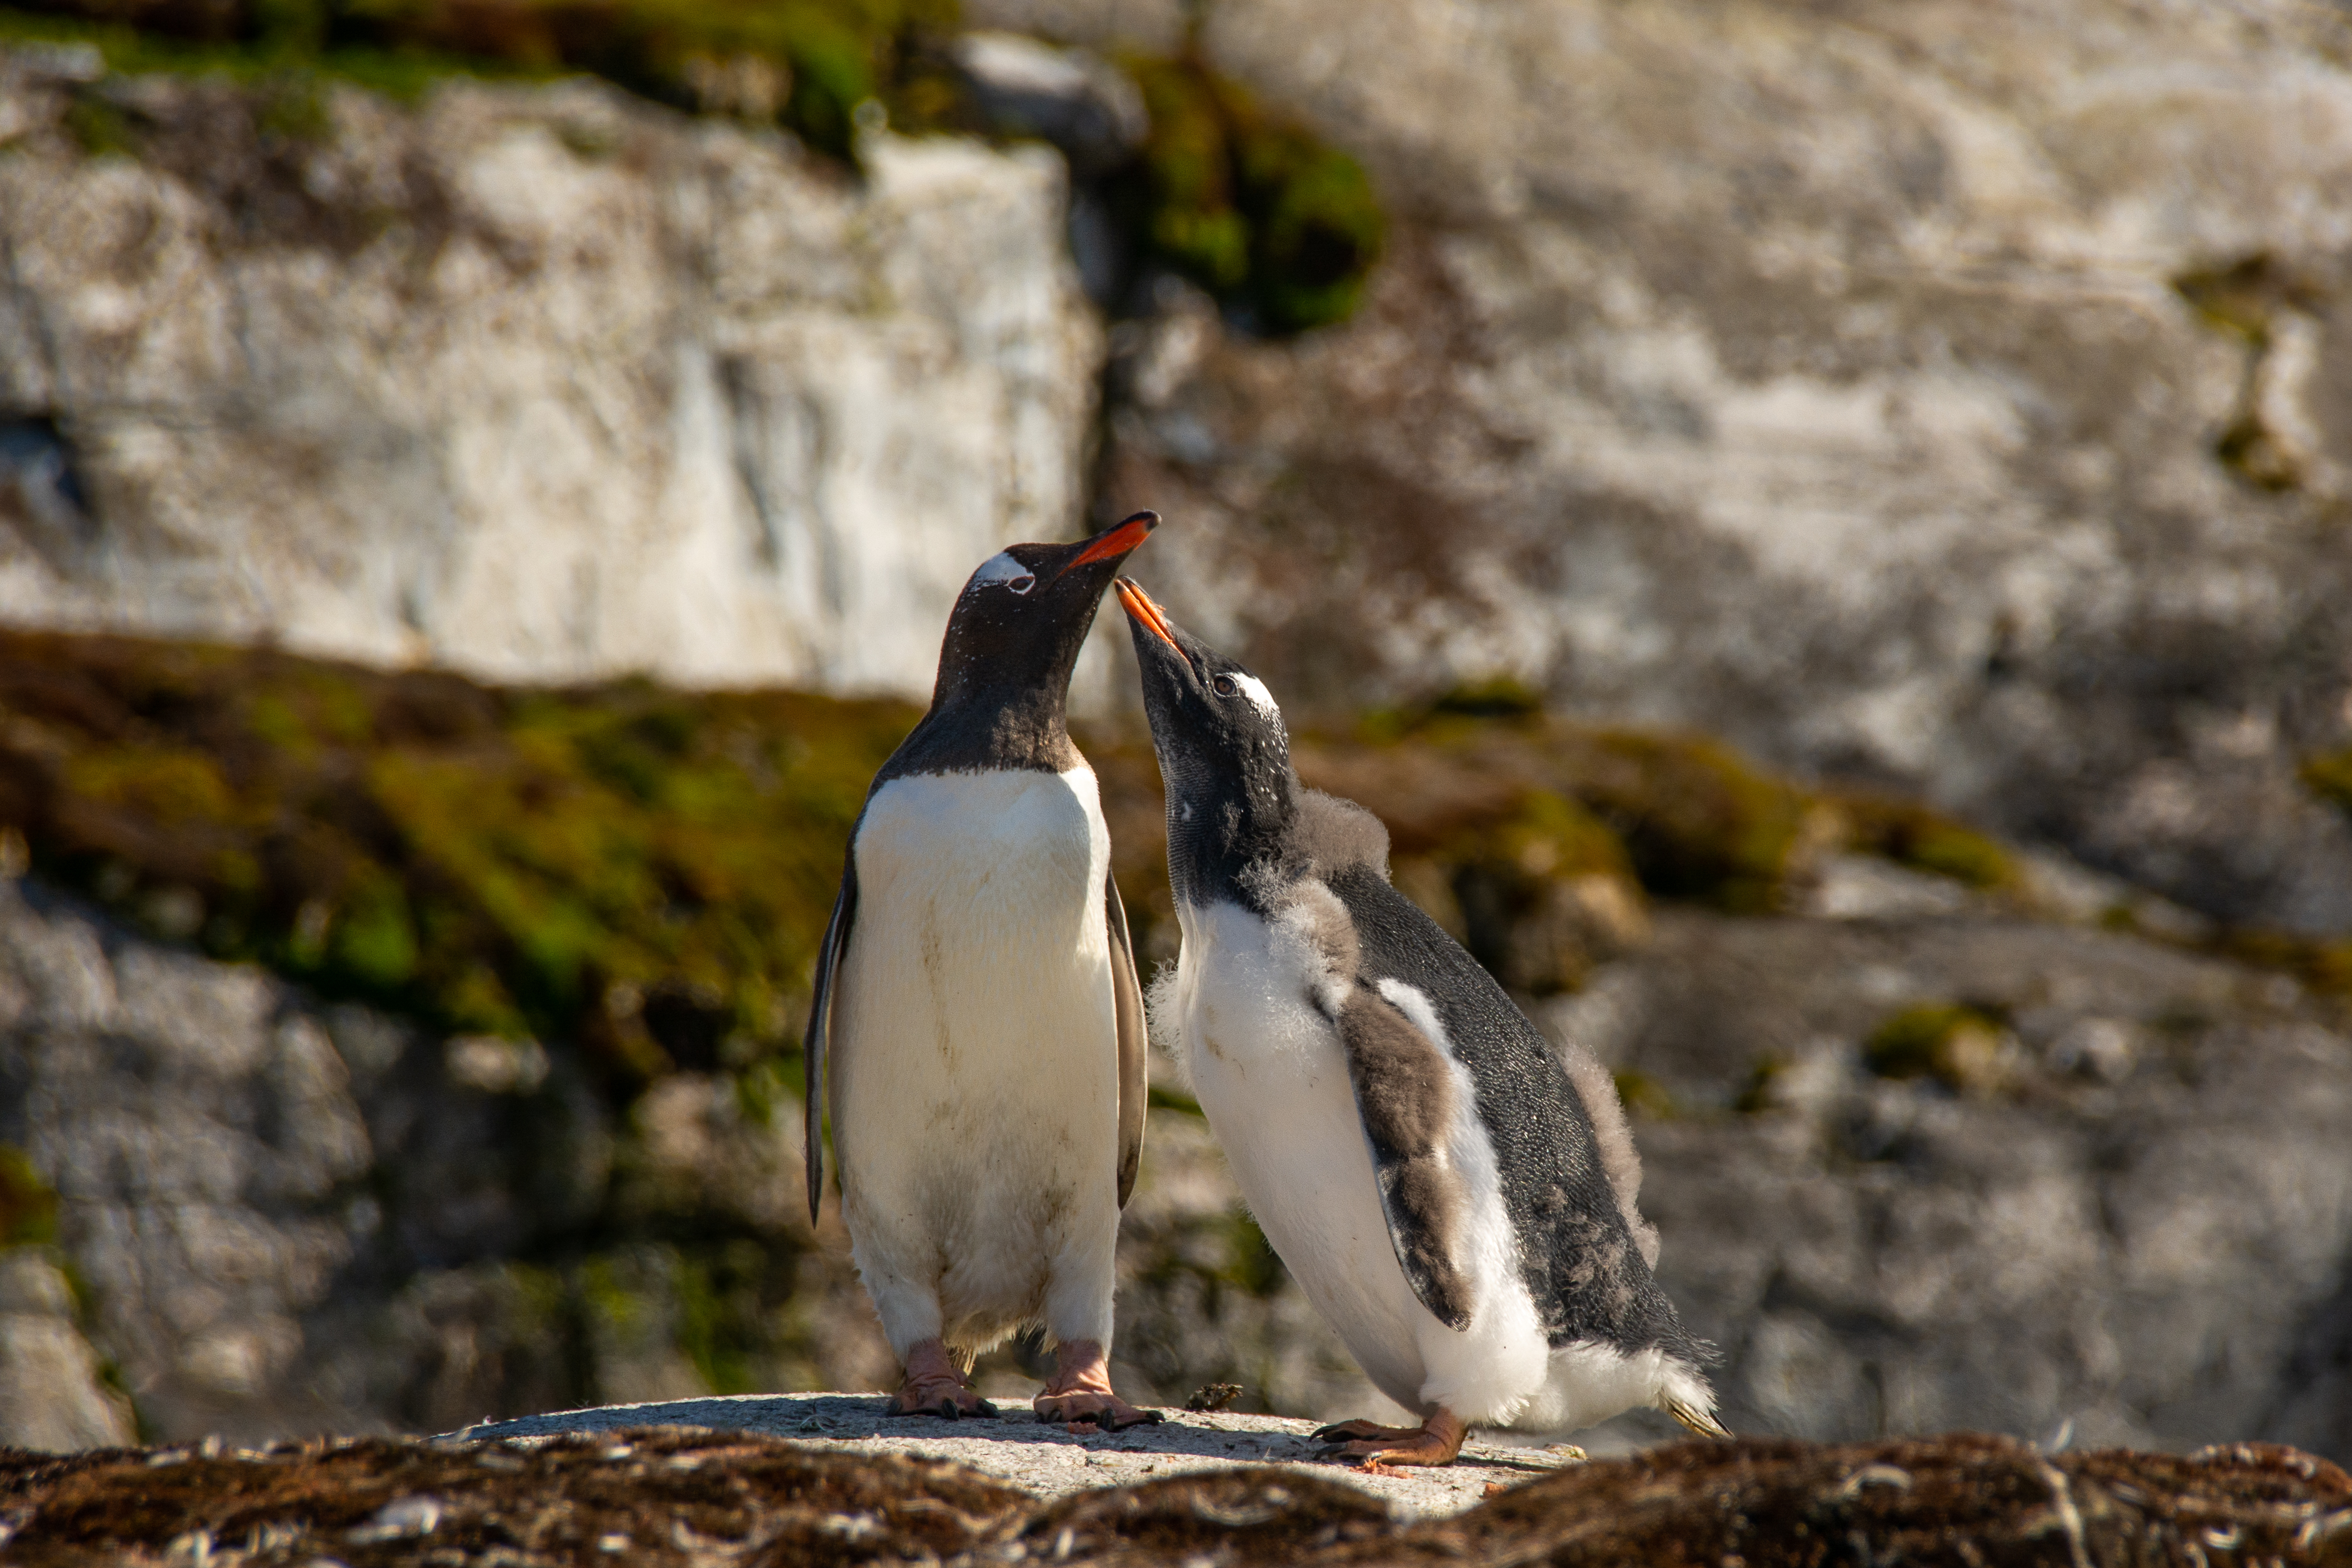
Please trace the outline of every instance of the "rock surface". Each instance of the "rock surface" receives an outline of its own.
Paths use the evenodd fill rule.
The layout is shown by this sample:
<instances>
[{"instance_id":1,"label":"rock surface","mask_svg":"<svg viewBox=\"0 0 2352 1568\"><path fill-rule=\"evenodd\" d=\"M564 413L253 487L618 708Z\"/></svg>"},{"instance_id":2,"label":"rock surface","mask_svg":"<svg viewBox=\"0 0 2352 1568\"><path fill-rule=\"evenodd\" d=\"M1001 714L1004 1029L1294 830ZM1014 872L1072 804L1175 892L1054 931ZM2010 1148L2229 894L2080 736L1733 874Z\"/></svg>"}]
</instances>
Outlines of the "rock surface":
<instances>
[{"instance_id":1,"label":"rock surface","mask_svg":"<svg viewBox=\"0 0 2352 1568\"><path fill-rule=\"evenodd\" d=\"M1183 617L1252 660L1293 706L1355 706L1508 672L1579 712L1706 728L1789 768L1897 782L2231 922L2352 931L2352 829L2296 783L2298 759L2350 744L2352 400L2343 378L2352 104L2345 17L2289 0L2198 8L1870 4L1836 9L1333 4L1331 0L986 0L970 20L1117 49L1182 46L1367 161L1398 218L1391 256L1355 322L1282 344L1237 338L1181 287L1117 332L1100 465L1087 465L1102 338L1063 248L1064 174L1050 152L876 139L858 184L778 140L645 109L600 88L446 86L415 111L336 89L298 134L284 105L223 85L104 78L73 50L16 50L1 67L0 613L18 622L203 632L544 680L645 668L699 682L778 679L920 693L947 593L995 543L1150 504L1178 521L1138 566ZM1117 706L1097 657L1087 700Z\"/></svg>"},{"instance_id":2,"label":"rock surface","mask_svg":"<svg viewBox=\"0 0 2352 1568\"><path fill-rule=\"evenodd\" d=\"M1666 1290L1727 1358L1716 1375L1733 1429L1843 1439L1959 1426L2176 1449L2256 1437L2352 1455L2352 1173L2339 1132L2352 1108L2352 1034L2333 1005L2282 977L2129 936L2019 919L1980 899L1958 913L1897 919L1739 919L1669 907L1653 913L1650 946L1612 959L1535 1015L1611 1061L1634 1111ZM58 1242L81 1295L42 1294L40 1336L63 1360L0 1359L0 1411L110 1410L90 1369L113 1363L149 1431L250 1441L321 1431L431 1430L570 1406L701 1398L724 1388L885 1387L894 1375L831 1209L813 1233L799 1205L796 1103L755 1112L726 1074L677 1073L616 1106L560 1043L489 1061L485 1041L438 1040L354 1007L323 1007L280 981L156 945L28 882L0 888L0 1133L58 1192ZM1243 1384L1248 1408L1325 1419L1386 1412L1248 1222L1213 1140L1169 1080L1123 1232L1116 1381L1134 1398L1172 1406L1209 1381ZM1891 1017L1949 1005L1989 1021L1969 1051L1890 1061L1879 1042ZM1038 1386L1035 1347L1014 1345L982 1363L984 1391L1020 1403ZM1663 1419L1635 1414L1578 1439L1604 1454L1669 1436ZM66 1440L37 1420L0 1433L19 1445ZM55 1269L21 1249L0 1256L12 1270Z\"/></svg>"},{"instance_id":3,"label":"rock surface","mask_svg":"<svg viewBox=\"0 0 2352 1568\"><path fill-rule=\"evenodd\" d=\"M1287 344L1243 340L1181 289L1153 319L1119 329L1100 516L1148 502L1177 520L1136 568L1180 619L1250 662L1288 705L1353 707L1508 671L1576 713L1706 729L1787 768L1898 782L2020 837L2049 840L2215 916L2319 932L2352 929L2352 830L2296 784L2298 759L2352 740L2352 541L2341 510L2352 459L2344 182L2352 177L2352 89L2342 13L2280 0L2210 11L2083 0L2068 5L1509 5L1466 8L1439 0L1222 0L1200 12L1204 57L1364 158L1397 212L1398 240L1358 319ZM1104 47L1160 37L1168 9L1118 0L992 0L986 17Z\"/></svg>"},{"instance_id":4,"label":"rock surface","mask_svg":"<svg viewBox=\"0 0 2352 1568\"><path fill-rule=\"evenodd\" d=\"M66 1411L91 1402L91 1346L115 1367L150 1431L251 1441L314 1433L446 1428L492 1412L707 1391L720 1366L770 1385L883 1379L891 1366L852 1278L835 1221L821 1251L798 1199L797 1110L772 1123L748 1112L730 1082L678 1073L635 1105L614 1108L591 1089L576 1051L431 1036L356 1006L327 1006L251 966L224 966L142 938L34 883L0 883L0 1134L57 1193L57 1246L80 1286L79 1303L47 1285L39 1250L0 1250L7 1279L39 1287L37 1325L0 1310L0 1327L39 1329L25 1354L0 1357L0 1441L36 1447L61 1441ZM734 1366L747 1319L761 1359ZM123 1435L79 1423L79 1444ZM789 1323L767 1320L790 1297Z\"/></svg>"},{"instance_id":5,"label":"rock surface","mask_svg":"<svg viewBox=\"0 0 2352 1568\"><path fill-rule=\"evenodd\" d=\"M1687 1561L1817 1565L1826 1546L1864 1561L1966 1564L2201 1563L2220 1560L2338 1564L2352 1533L2352 1483L2338 1468L2288 1448L2248 1445L2179 1458L2119 1451L2048 1456L2023 1444L1973 1436L1830 1448L1792 1442L1685 1443L1633 1458L1571 1465L1451 1517L1404 1521L1322 1469L1284 1464L1184 1473L1041 1500L950 1463L670 1427L566 1437L424 1444L361 1439L257 1451L110 1450L62 1460L0 1454L0 1535L13 1561L39 1565L192 1558L199 1562L299 1563L328 1551L350 1564L593 1563L617 1556L664 1563L1098 1563L1125 1564L1538 1562L1569 1564Z\"/></svg>"},{"instance_id":6,"label":"rock surface","mask_svg":"<svg viewBox=\"0 0 2352 1568\"><path fill-rule=\"evenodd\" d=\"M75 50L0 50L0 616L240 637L548 680L621 670L920 691L954 583L1002 539L1150 504L1175 519L1139 567L1191 624L1252 660L1300 714L1408 697L1506 672L1581 713L1700 727L1801 771L1908 786L2111 874L2027 856L2061 890L2032 906L1863 855L1822 854L1773 919L1642 904L1622 865L1501 934L1497 965L1614 1066L1639 1120L1668 1290L1720 1344L1734 1427L1841 1438L1959 1425L2177 1448L2260 1436L2352 1455L2352 1021L2285 976L2192 951L2217 921L2352 932L2352 829L2295 781L2298 758L2352 741L2344 315L2352 104L2341 16L2271 0L2230 8L1558 5L982 0L974 21L1165 50L1194 19L1202 55L1368 159L1399 210L1396 246L1358 320L1286 343L1244 338L1179 287L1114 332L1100 471L1086 466L1101 337L1062 254L1062 171L1045 152L874 139L862 183L776 139L647 109L598 87L448 85L416 110L335 88L303 112L226 82L104 78ZM720 1063L615 1093L571 1042L440 1037L138 936L28 881L0 891L0 1134L58 1194L57 1252L11 1252L0 1402L23 1442L119 1431L108 1366L163 1436L448 1429L485 1415L792 1386L877 1387L891 1375L835 1222L798 1218L792 1086ZM1170 1081L1123 1242L1119 1384L1160 1403L1221 1379L1288 1416L1372 1414L1360 1379L1281 1272ZM1497 917L1428 863L1413 893L1463 927ZM1014 1346L982 1367L992 1389L1018 1391L1034 1357ZM1116 804L1121 843L1149 843L1143 785ZM1598 1451L1658 1436L1637 1418L1589 1439Z\"/></svg>"},{"instance_id":7,"label":"rock surface","mask_svg":"<svg viewBox=\"0 0 2352 1568\"><path fill-rule=\"evenodd\" d=\"M2188 1448L2235 1432L2352 1456L2352 1166L2341 1133L2352 1113L2352 1035L2340 1013L2284 980L2111 934L1969 915L1907 922L1738 921L1660 910L1654 945L1550 1009L1552 1025L1586 1041L1635 1087L1645 1211L1665 1236L1660 1279L1691 1323L1727 1352L1717 1378L1733 1429L1820 1437L1938 1430L1958 1424L2041 1437L2066 1429L2090 1446ZM1916 1067L1873 1059L1873 1037L1910 1009L1959 1003L1991 1021L1981 1055Z\"/></svg>"},{"instance_id":8,"label":"rock surface","mask_svg":"<svg viewBox=\"0 0 2352 1568\"><path fill-rule=\"evenodd\" d=\"M0 1440L30 1449L57 1452L120 1446L136 1436L128 1400L104 1385L100 1360L80 1333L70 1286L56 1257L37 1247L17 1246L0 1252Z\"/></svg>"},{"instance_id":9,"label":"rock surface","mask_svg":"<svg viewBox=\"0 0 2352 1568\"><path fill-rule=\"evenodd\" d=\"M0 617L16 623L206 636L548 682L642 670L698 684L798 683L839 689L929 690L944 612L971 566L1010 538L1062 537L1077 518L1101 340L1063 246L1063 165L1050 152L873 137L861 183L777 135L667 113L587 81L533 88L449 82L413 111L349 88L322 89L311 125L289 131L281 105L222 81L105 78L73 50L0 50ZM72 131L96 114L136 152L87 151Z\"/></svg>"},{"instance_id":10,"label":"rock surface","mask_svg":"<svg viewBox=\"0 0 2352 1568\"><path fill-rule=\"evenodd\" d=\"M830 1452L950 1460L1044 1500L1160 1477L1223 1473L1265 1464L1313 1461L1320 1446L1312 1439L1317 1422L1275 1416L1163 1409L1163 1421L1112 1434L1033 1420L1025 1400L1000 1403L1003 1419L947 1422L935 1417L886 1416L878 1395L797 1394L753 1396L601 1407L533 1416L467 1428L455 1438L485 1441L677 1427L791 1438L802 1448ZM1402 1517L1443 1516L1475 1506L1491 1487L1515 1485L1579 1459L1574 1448L1472 1441L1454 1466L1374 1475L1325 1463L1312 1472L1377 1497Z\"/></svg>"}]
</instances>

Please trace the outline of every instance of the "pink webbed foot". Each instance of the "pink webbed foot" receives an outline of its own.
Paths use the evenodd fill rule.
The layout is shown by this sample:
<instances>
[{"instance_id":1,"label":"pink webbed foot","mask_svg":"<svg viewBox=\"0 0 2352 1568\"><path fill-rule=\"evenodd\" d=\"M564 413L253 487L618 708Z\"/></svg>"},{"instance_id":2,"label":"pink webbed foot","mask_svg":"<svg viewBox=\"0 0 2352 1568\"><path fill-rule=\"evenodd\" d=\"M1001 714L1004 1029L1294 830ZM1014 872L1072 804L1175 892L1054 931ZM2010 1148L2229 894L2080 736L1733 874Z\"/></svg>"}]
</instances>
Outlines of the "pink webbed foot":
<instances>
[{"instance_id":1,"label":"pink webbed foot","mask_svg":"<svg viewBox=\"0 0 2352 1568\"><path fill-rule=\"evenodd\" d=\"M1387 1427L1362 1419L1325 1426L1313 1435L1328 1445L1320 1451L1320 1457L1355 1460L1363 1471L1378 1474L1393 1473L1391 1466L1441 1467L1454 1462L1468 1432L1466 1423L1442 1407L1418 1427Z\"/></svg>"},{"instance_id":2,"label":"pink webbed foot","mask_svg":"<svg viewBox=\"0 0 2352 1568\"><path fill-rule=\"evenodd\" d=\"M1000 1414L994 1406L976 1394L940 1341L935 1339L919 1342L909 1350L901 1385L885 1407L889 1416L933 1416L951 1421L968 1416L995 1419Z\"/></svg>"},{"instance_id":3,"label":"pink webbed foot","mask_svg":"<svg viewBox=\"0 0 2352 1568\"><path fill-rule=\"evenodd\" d=\"M1072 1435L1082 1435L1088 1427L1113 1432L1141 1424L1155 1424L1164 1419L1160 1411L1138 1408L1118 1398L1111 1390L1105 1351L1097 1341L1066 1341L1056 1347L1056 1374L1033 1402L1038 1420L1065 1422Z\"/></svg>"}]
</instances>

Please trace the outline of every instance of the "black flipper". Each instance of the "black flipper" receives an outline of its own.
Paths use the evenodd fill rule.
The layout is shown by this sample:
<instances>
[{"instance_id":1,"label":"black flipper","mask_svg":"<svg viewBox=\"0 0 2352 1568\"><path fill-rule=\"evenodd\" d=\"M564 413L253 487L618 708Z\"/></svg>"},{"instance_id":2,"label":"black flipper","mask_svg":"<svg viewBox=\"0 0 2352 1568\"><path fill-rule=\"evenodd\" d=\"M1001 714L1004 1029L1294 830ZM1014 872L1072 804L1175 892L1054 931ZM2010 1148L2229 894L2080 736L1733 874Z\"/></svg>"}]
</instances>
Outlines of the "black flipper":
<instances>
[{"instance_id":1,"label":"black flipper","mask_svg":"<svg viewBox=\"0 0 2352 1568\"><path fill-rule=\"evenodd\" d=\"M1138 1176L1149 1092L1148 1035L1145 1010L1123 904L1114 880L1106 875L1107 915L1115 1002L1118 1076L1117 1198L1121 1209L1127 1205Z\"/></svg>"},{"instance_id":2,"label":"black flipper","mask_svg":"<svg viewBox=\"0 0 2352 1568\"><path fill-rule=\"evenodd\" d=\"M856 915L858 894L856 866L856 834L853 831L837 898L817 957L812 1009L803 1039L805 1092L805 1166L807 1192L812 1226L817 1222L823 1190L823 1141L825 1108L825 1079L833 1019L832 990L840 970Z\"/></svg>"},{"instance_id":3,"label":"black flipper","mask_svg":"<svg viewBox=\"0 0 2352 1568\"><path fill-rule=\"evenodd\" d=\"M1361 1124L1372 1156L1381 1203L1396 1257L1418 1299L1439 1320L1458 1332L1471 1324L1470 1286L1456 1266L1456 1242L1467 1216L1467 1197L1446 1152L1454 1118L1455 1090L1447 1057L1402 1011L1368 988L1357 987L1339 1012L1338 1023Z\"/></svg>"}]
</instances>

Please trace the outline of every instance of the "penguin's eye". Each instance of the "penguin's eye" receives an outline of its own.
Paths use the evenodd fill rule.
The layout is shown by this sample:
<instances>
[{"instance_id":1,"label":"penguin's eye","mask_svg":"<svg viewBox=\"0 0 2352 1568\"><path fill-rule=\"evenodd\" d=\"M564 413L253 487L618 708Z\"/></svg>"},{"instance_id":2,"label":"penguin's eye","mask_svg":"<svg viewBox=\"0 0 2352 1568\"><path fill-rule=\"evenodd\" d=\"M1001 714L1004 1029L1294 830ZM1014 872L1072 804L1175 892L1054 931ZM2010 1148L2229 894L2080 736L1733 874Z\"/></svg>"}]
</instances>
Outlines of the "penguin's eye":
<instances>
[{"instance_id":1,"label":"penguin's eye","mask_svg":"<svg viewBox=\"0 0 2352 1568\"><path fill-rule=\"evenodd\" d=\"M1024 574L1006 580L1004 586L1015 594L1025 595L1034 589L1036 580L1033 574Z\"/></svg>"},{"instance_id":2,"label":"penguin's eye","mask_svg":"<svg viewBox=\"0 0 2352 1568\"><path fill-rule=\"evenodd\" d=\"M1213 691L1221 696L1231 697L1238 695L1239 688L1235 682L1228 675L1221 674L1213 677L1211 684Z\"/></svg>"}]
</instances>

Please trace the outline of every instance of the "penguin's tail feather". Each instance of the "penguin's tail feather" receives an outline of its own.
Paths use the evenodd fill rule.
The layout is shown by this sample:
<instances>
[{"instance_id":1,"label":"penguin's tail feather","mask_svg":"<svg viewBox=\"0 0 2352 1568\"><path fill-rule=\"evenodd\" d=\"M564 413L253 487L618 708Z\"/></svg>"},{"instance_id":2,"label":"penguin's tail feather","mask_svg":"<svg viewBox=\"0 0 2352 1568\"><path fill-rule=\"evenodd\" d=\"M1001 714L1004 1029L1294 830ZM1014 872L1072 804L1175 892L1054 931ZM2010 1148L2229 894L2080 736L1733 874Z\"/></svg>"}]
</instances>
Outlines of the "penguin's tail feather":
<instances>
[{"instance_id":1,"label":"penguin's tail feather","mask_svg":"<svg viewBox=\"0 0 2352 1568\"><path fill-rule=\"evenodd\" d=\"M1729 1439L1735 1436L1717 1419L1709 1410L1669 1394L1661 1403L1664 1412L1693 1432L1703 1437Z\"/></svg>"}]
</instances>

